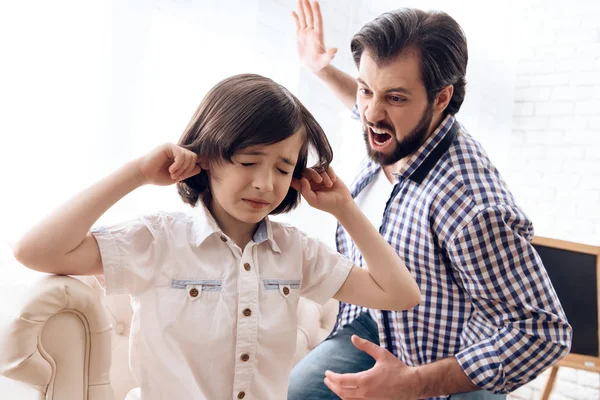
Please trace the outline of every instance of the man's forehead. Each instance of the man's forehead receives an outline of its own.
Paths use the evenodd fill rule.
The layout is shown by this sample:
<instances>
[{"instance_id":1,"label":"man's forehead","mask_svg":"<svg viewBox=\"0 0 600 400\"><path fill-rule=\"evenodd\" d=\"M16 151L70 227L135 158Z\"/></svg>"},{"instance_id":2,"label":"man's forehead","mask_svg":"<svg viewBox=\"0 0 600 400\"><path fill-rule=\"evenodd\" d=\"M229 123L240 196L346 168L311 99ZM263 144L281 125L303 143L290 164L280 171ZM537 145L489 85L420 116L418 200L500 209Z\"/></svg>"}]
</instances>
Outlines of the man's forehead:
<instances>
[{"instance_id":1,"label":"man's forehead","mask_svg":"<svg viewBox=\"0 0 600 400\"><path fill-rule=\"evenodd\" d=\"M369 51L365 51L361 57L360 61L358 79L368 85L377 85L379 90L386 90L399 87L412 88L423 86L418 55L413 52L405 52L394 58L389 60L381 60L374 59Z\"/></svg>"}]
</instances>

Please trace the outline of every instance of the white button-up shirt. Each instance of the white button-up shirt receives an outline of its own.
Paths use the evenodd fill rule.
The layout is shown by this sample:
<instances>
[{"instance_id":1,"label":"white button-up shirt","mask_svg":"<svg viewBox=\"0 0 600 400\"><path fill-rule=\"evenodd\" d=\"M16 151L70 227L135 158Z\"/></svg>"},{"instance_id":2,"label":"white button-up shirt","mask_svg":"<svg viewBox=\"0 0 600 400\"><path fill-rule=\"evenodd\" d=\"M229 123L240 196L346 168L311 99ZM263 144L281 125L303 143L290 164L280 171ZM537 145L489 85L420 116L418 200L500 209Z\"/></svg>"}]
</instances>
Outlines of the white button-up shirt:
<instances>
[{"instance_id":1,"label":"white button-up shirt","mask_svg":"<svg viewBox=\"0 0 600 400\"><path fill-rule=\"evenodd\" d=\"M302 296L323 304L337 292L349 274L353 263L319 241L306 236L296 228L266 219L260 223L252 241L242 250L222 232L206 208L200 205L190 213L159 213L117 225L92 230L100 249L104 270L106 294L127 293L131 295L133 314L130 336L130 363L133 374L140 387L143 400L158 399L285 399L296 343L298 300Z\"/></svg>"}]
</instances>

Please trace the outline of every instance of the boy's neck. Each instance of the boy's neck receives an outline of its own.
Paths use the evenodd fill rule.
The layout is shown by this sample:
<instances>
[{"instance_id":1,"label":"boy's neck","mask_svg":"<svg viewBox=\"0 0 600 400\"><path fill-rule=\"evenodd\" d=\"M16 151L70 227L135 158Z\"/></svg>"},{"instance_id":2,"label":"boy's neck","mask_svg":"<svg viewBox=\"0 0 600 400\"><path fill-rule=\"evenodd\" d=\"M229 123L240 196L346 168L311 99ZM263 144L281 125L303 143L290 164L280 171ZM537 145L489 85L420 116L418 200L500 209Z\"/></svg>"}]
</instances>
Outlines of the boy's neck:
<instances>
[{"instance_id":1,"label":"boy's neck","mask_svg":"<svg viewBox=\"0 0 600 400\"><path fill-rule=\"evenodd\" d=\"M237 244L240 248L243 251L247 244L252 240L258 226L258 224L252 224L243 222L236 219L228 213L219 205L213 200L206 206L215 220L223 232Z\"/></svg>"}]
</instances>

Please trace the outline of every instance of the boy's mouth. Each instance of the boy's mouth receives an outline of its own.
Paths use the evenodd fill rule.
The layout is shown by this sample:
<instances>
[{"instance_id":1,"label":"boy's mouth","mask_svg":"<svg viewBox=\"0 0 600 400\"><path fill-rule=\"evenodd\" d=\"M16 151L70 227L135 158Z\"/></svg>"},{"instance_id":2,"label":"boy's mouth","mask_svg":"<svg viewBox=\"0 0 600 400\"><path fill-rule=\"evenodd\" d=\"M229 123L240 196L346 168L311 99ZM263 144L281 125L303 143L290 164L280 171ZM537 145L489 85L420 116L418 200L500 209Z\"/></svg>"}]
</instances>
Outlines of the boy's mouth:
<instances>
[{"instance_id":1,"label":"boy's mouth","mask_svg":"<svg viewBox=\"0 0 600 400\"><path fill-rule=\"evenodd\" d=\"M243 198L242 200L247 204L253 208L259 209L267 207L270 204L266 201L261 199L251 198Z\"/></svg>"}]
</instances>

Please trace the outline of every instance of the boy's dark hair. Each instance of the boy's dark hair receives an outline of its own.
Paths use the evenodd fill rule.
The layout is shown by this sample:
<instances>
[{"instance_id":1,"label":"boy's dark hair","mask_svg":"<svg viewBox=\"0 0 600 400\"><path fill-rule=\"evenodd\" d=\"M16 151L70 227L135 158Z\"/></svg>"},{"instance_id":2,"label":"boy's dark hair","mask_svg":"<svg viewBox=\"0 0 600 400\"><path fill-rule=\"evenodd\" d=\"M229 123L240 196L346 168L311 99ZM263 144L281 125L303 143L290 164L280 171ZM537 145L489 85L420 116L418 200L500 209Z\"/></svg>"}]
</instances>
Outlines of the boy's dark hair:
<instances>
[{"instance_id":1,"label":"boy's dark hair","mask_svg":"<svg viewBox=\"0 0 600 400\"><path fill-rule=\"evenodd\" d=\"M385 13L365 25L353 38L351 42L351 49L355 63L358 68L363 52L367 49L376 62L388 62L403 54L414 50L420 58L421 72L429 103L433 102L438 92L449 84L454 86L453 95L443 114L457 114L464 100L466 80L465 78L468 58L467 44L465 35L459 24L446 13L438 11L425 12L421 10L405 8Z\"/></svg>"},{"instance_id":2,"label":"boy's dark hair","mask_svg":"<svg viewBox=\"0 0 600 400\"><path fill-rule=\"evenodd\" d=\"M299 179L307 165L309 145L316 151L317 163L313 168L323 172L332 161L333 153L325 133L312 115L293 94L281 85L268 78L254 74L242 74L227 78L215 85L206 95L197 109L179 141L179 145L210 161L231 162L231 158L236 152L251 146L273 144L287 139L302 128L304 139L292 177ZM194 207L200 196L205 201L210 199L209 177L207 171L202 171L197 175L177 183L178 193L184 201ZM297 206L300 200L300 194L291 187L282 203L270 214L278 214L290 211Z\"/></svg>"}]
</instances>

